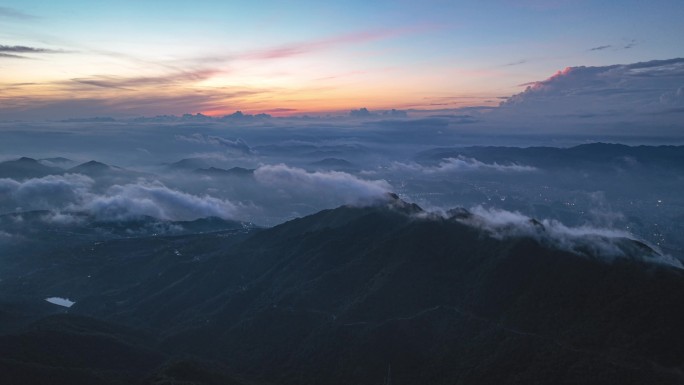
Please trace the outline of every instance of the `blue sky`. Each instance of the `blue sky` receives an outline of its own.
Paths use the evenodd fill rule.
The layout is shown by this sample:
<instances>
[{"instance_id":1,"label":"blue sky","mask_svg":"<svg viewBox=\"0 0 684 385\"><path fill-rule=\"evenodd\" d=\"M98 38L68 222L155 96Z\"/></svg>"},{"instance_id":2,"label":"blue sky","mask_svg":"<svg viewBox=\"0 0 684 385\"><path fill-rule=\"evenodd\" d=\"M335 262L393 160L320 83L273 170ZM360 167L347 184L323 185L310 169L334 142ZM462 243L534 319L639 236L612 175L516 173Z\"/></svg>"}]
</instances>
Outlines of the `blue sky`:
<instances>
[{"instance_id":1,"label":"blue sky","mask_svg":"<svg viewBox=\"0 0 684 385\"><path fill-rule=\"evenodd\" d=\"M523 91L520 84L545 78L568 66L626 63L683 57L684 1L618 1L563 0L419 1L262 1L256 2L212 1L9 1L0 5L0 111L4 117L48 117L57 107L78 116L106 113L113 116L150 115L168 113L200 112L218 115L236 110L292 114L338 111L365 106L372 108L453 108L470 105L496 105L500 97Z\"/></svg>"}]
</instances>

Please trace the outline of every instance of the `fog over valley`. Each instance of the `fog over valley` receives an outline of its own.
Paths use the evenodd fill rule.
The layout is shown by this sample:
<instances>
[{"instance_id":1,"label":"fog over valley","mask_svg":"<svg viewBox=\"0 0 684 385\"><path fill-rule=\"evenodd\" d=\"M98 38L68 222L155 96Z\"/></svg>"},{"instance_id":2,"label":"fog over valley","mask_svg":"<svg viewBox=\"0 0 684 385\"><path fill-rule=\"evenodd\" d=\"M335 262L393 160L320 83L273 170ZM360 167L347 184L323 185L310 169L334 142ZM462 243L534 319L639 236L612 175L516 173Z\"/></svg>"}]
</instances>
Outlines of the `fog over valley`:
<instances>
[{"instance_id":1,"label":"fog over valley","mask_svg":"<svg viewBox=\"0 0 684 385\"><path fill-rule=\"evenodd\" d=\"M675 257L682 257L681 219L684 213L681 196L684 149L676 130L681 129L681 113L671 109L677 100L663 96L679 92L671 80L684 81L681 59L621 66L570 69L535 84L496 108L439 113L355 110L348 115L284 118L233 113L220 120L198 114L141 119L90 119L55 122L2 122L4 162L0 163L0 209L6 214L48 209L52 214L45 220L66 222L76 214L85 214L107 222L147 216L162 220L183 221L209 217L250 222L265 227L341 205L368 205L382 200L389 191L430 211L443 212L455 207L501 210L541 220L554 220L571 227L587 226L623 231ZM582 93L595 94L601 90L631 97L619 99L625 108L648 105L668 111L669 120L637 121L625 126L620 119L602 113L603 104L571 105L589 114L601 115L587 126L585 117L565 113L562 123L551 123L549 115L561 113L545 106L560 105ZM618 93L612 80L600 84L586 79L607 74L635 79L619 83L623 93ZM558 124L574 127L571 132L558 129ZM546 107L529 112L535 103ZM525 126L523 133L509 128ZM603 127L594 130L598 118Z\"/></svg>"}]
</instances>

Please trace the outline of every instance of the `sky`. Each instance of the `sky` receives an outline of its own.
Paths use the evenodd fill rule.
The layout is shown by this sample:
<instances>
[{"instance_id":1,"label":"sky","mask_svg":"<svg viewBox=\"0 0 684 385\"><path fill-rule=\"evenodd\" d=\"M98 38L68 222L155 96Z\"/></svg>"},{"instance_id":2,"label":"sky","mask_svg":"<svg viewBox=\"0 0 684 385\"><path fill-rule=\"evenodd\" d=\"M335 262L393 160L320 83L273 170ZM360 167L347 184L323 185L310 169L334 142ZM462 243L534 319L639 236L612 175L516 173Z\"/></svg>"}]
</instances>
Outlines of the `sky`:
<instances>
[{"instance_id":1,"label":"sky","mask_svg":"<svg viewBox=\"0 0 684 385\"><path fill-rule=\"evenodd\" d=\"M566 67L623 64L683 57L684 3L680 0L641 1L547 0L413 1L409 0L324 2L274 0L253 2L221 1L74 1L4 0L0 5L0 120L58 119L100 116L128 117L191 113L221 116L240 110L247 113L266 113L277 116L336 113L362 107L373 110L396 109L438 110L472 106L496 106L506 97L522 92L528 82L543 80Z\"/></svg>"}]
</instances>

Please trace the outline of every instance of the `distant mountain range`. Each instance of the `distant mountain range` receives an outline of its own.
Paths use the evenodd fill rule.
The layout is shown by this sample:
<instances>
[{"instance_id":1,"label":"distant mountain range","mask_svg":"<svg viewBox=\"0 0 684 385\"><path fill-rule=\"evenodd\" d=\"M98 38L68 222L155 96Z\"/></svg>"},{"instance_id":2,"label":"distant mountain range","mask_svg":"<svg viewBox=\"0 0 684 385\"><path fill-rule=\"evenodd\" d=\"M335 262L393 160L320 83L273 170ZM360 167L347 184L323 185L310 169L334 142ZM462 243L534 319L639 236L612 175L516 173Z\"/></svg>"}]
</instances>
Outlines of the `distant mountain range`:
<instances>
[{"instance_id":1,"label":"distant mountain range","mask_svg":"<svg viewBox=\"0 0 684 385\"><path fill-rule=\"evenodd\" d=\"M213 167L207 168L199 168L193 171L194 173L207 176L216 177L251 177L255 171L252 169L248 169L240 167L234 167L229 169L225 169Z\"/></svg>"},{"instance_id":2,"label":"distant mountain range","mask_svg":"<svg viewBox=\"0 0 684 385\"><path fill-rule=\"evenodd\" d=\"M509 165L513 164L544 169L576 169L589 166L592 170L603 169L613 170L617 167L626 167L632 169L649 169L657 167L666 170L684 170L684 146L631 146L619 144L599 143L592 143L567 148L545 147L448 147L429 149L416 154L415 161L422 163L437 163L446 159L471 158L487 164ZM24 179L41 177L66 173L78 173L90 176L121 176L128 174L144 175L141 173L92 160L70 168L54 167L66 165L74 161L62 157L37 160L25 156L19 159L0 162L0 178ZM249 176L254 170L241 167L221 168L202 158L185 158L165 166L171 171L187 171L210 176ZM354 170L356 165L342 158L326 157L308 164L314 168L338 170ZM331 154L316 154L312 152L306 156L318 156ZM289 149L270 146L284 151Z\"/></svg>"},{"instance_id":3,"label":"distant mountain range","mask_svg":"<svg viewBox=\"0 0 684 385\"><path fill-rule=\"evenodd\" d=\"M202 158L186 158L170 164L169 163L168 168L175 170L193 170L202 168L206 168L210 167L209 162Z\"/></svg>"},{"instance_id":4,"label":"distant mountain range","mask_svg":"<svg viewBox=\"0 0 684 385\"><path fill-rule=\"evenodd\" d=\"M37 160L32 158L22 157L21 159L0 162L0 178L24 179L45 177L49 175L59 175L67 173L73 173L96 177L101 176L117 174L134 174L137 172L128 170L115 166L108 165L94 160L89 161L70 168L65 168L45 165L44 163L66 165L73 162L66 158L53 158Z\"/></svg>"},{"instance_id":5,"label":"distant mountain range","mask_svg":"<svg viewBox=\"0 0 684 385\"><path fill-rule=\"evenodd\" d=\"M266 229L229 230L195 235L157 236L91 241L76 247L66 244L51 250L50 269L39 269L20 277L4 275L0 285L0 301L7 310L0 323L12 317L15 325L0 337L0 380L22 382L52 379L51 383L165 383L376 384L380 383L411 384L465 383L470 384L682 384L684 348L684 270L643 260L639 253L657 253L648 246L629 239L613 240L633 255L608 260L588 248L579 254L526 235L499 237L471 224L475 214L457 209L444 216L433 215L392 195L382 204L365 207L342 206ZM64 312L54 304L32 304L49 296L62 296L76 302L65 314L40 319L42 315Z\"/></svg>"},{"instance_id":6,"label":"distant mountain range","mask_svg":"<svg viewBox=\"0 0 684 385\"><path fill-rule=\"evenodd\" d=\"M38 178L54 174L60 174L64 172L64 170L60 168L47 166L34 159L26 157L23 157L16 160L11 160L3 162L0 162L0 178L24 179L29 178Z\"/></svg>"},{"instance_id":7,"label":"distant mountain range","mask_svg":"<svg viewBox=\"0 0 684 385\"><path fill-rule=\"evenodd\" d=\"M247 177L252 176L254 170L241 167L234 167L227 169L212 166L212 163L202 158L185 158L166 166L169 170L174 171L192 172L193 174L214 177Z\"/></svg>"},{"instance_id":8,"label":"distant mountain range","mask_svg":"<svg viewBox=\"0 0 684 385\"><path fill-rule=\"evenodd\" d=\"M545 147L476 147L437 148L421 152L416 157L417 161L433 162L448 158L469 157L487 163L509 164L513 163L549 169L560 168L578 168L589 164L610 167L614 166L647 167L659 166L668 169L684 169L684 146L629 146L620 144L598 143L592 143L567 148Z\"/></svg>"},{"instance_id":9,"label":"distant mountain range","mask_svg":"<svg viewBox=\"0 0 684 385\"><path fill-rule=\"evenodd\" d=\"M87 175L90 174L98 174L122 170L120 167L112 166L92 160L74 167L67 170L68 173L78 173Z\"/></svg>"}]
</instances>

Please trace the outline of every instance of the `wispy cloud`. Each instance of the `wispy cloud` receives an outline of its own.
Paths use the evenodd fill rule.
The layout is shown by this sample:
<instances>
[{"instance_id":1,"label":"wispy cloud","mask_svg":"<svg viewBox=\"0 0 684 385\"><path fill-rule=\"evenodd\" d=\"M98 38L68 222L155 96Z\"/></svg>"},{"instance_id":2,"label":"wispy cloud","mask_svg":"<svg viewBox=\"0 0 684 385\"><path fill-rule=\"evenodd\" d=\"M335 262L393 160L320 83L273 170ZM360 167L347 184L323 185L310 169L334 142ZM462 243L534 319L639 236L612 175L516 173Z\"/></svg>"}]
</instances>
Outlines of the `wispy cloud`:
<instances>
[{"instance_id":1,"label":"wispy cloud","mask_svg":"<svg viewBox=\"0 0 684 385\"><path fill-rule=\"evenodd\" d=\"M292 194L314 195L325 195L339 199L347 203L353 203L373 202L384 198L387 192L391 191L392 186L384 180L365 180L344 172L331 171L327 172L308 172L302 169L281 164L275 165L263 165L255 170L254 175L258 183L276 190L287 191Z\"/></svg>"},{"instance_id":2,"label":"wispy cloud","mask_svg":"<svg viewBox=\"0 0 684 385\"><path fill-rule=\"evenodd\" d=\"M638 43L636 39L631 39L629 40L625 40L621 43L613 44L607 44L594 47L588 49L587 51L594 52L598 51L602 51L610 49L614 51L619 50L623 50L630 49L636 46Z\"/></svg>"},{"instance_id":3,"label":"wispy cloud","mask_svg":"<svg viewBox=\"0 0 684 385\"><path fill-rule=\"evenodd\" d=\"M457 158L447 158L435 166L426 166L416 163L408 163L394 162L388 169L395 171L401 171L416 172L426 174L435 174L455 172L480 171L518 172L527 172L538 171L536 167L516 164L509 164L507 165L495 163L490 164L482 162L476 159L460 156Z\"/></svg>"},{"instance_id":4,"label":"wispy cloud","mask_svg":"<svg viewBox=\"0 0 684 385\"><path fill-rule=\"evenodd\" d=\"M625 49L630 49L637 45L638 43L636 39L631 39L622 47Z\"/></svg>"},{"instance_id":5,"label":"wispy cloud","mask_svg":"<svg viewBox=\"0 0 684 385\"><path fill-rule=\"evenodd\" d=\"M232 140L216 136L208 135L206 136L199 133L196 133L191 135L175 135L176 140L188 142L192 143L213 145L225 147L228 152L233 152L244 155L254 154L252 148L243 140L239 138Z\"/></svg>"},{"instance_id":6,"label":"wispy cloud","mask_svg":"<svg viewBox=\"0 0 684 385\"><path fill-rule=\"evenodd\" d=\"M493 208L485 208L481 206L477 206L470 209L467 214L457 220L463 223L480 228L488 232L495 238L502 238L526 236L532 237L545 244L581 255L598 257L609 261L618 258L627 258L639 260L646 262L668 265L682 269L682 263L674 257L662 254L649 246L628 232L607 228L601 228L589 226L569 227L555 220L546 219L538 221L520 213Z\"/></svg>"},{"instance_id":7,"label":"wispy cloud","mask_svg":"<svg viewBox=\"0 0 684 385\"><path fill-rule=\"evenodd\" d=\"M300 42L249 52L238 56L241 58L255 60L280 59L333 48L340 46L358 43L363 43L382 39L406 33L406 30L383 30L381 31L364 31L334 36L323 39Z\"/></svg>"},{"instance_id":8,"label":"wispy cloud","mask_svg":"<svg viewBox=\"0 0 684 385\"><path fill-rule=\"evenodd\" d=\"M266 113L290 113L299 111L298 109L294 108L269 108L271 109L266 109L261 111L261 112Z\"/></svg>"},{"instance_id":9,"label":"wispy cloud","mask_svg":"<svg viewBox=\"0 0 684 385\"><path fill-rule=\"evenodd\" d=\"M66 51L54 50L50 49L33 47L16 45L13 46L9 45L0 45L0 58L27 59L31 59L23 54L46 54L59 53L63 53Z\"/></svg>"},{"instance_id":10,"label":"wispy cloud","mask_svg":"<svg viewBox=\"0 0 684 385\"><path fill-rule=\"evenodd\" d=\"M603 46L599 46L591 48L587 51L601 51L612 47L612 45L601 45Z\"/></svg>"},{"instance_id":11,"label":"wispy cloud","mask_svg":"<svg viewBox=\"0 0 684 385\"><path fill-rule=\"evenodd\" d=\"M24 94L23 87L18 88L8 95L1 95L4 89L0 88L0 119L18 119L27 114L34 116L46 116L52 119L64 119L95 116L149 116L171 114L182 112L196 112L237 109L244 104L244 100L253 95L267 96L273 91L266 89L246 89L242 88L226 89L205 89L188 92L170 92L164 88L152 87L142 90L125 90L115 89L113 94L106 88L96 87L70 82L75 86L69 87L58 84L56 89L50 89L51 85L40 85L51 92L58 92L59 96L28 96Z\"/></svg>"},{"instance_id":12,"label":"wispy cloud","mask_svg":"<svg viewBox=\"0 0 684 385\"><path fill-rule=\"evenodd\" d=\"M32 19L37 18L34 16L26 13L16 9L7 7L0 7L0 18L19 19Z\"/></svg>"},{"instance_id":13,"label":"wispy cloud","mask_svg":"<svg viewBox=\"0 0 684 385\"><path fill-rule=\"evenodd\" d=\"M507 67L521 65L526 63L529 61L526 59L522 59L517 61L516 61L505 64L502 66Z\"/></svg>"},{"instance_id":14,"label":"wispy cloud","mask_svg":"<svg viewBox=\"0 0 684 385\"><path fill-rule=\"evenodd\" d=\"M0 52L24 53L59 53L63 51L52 50L50 49L32 47L24 46L18 46L0 45Z\"/></svg>"},{"instance_id":15,"label":"wispy cloud","mask_svg":"<svg viewBox=\"0 0 684 385\"><path fill-rule=\"evenodd\" d=\"M19 55L11 54L0 52L0 58L4 58L21 59L28 59L27 57Z\"/></svg>"},{"instance_id":16,"label":"wispy cloud","mask_svg":"<svg viewBox=\"0 0 684 385\"><path fill-rule=\"evenodd\" d=\"M136 87L155 86L163 85L164 86L180 84L186 84L189 82L198 82L209 78L218 72L212 69L200 69L192 71L185 71L157 76L147 77L129 77L107 76L103 75L86 78L74 78L70 80L73 82L95 87L128 90L135 89Z\"/></svg>"},{"instance_id":17,"label":"wispy cloud","mask_svg":"<svg viewBox=\"0 0 684 385\"><path fill-rule=\"evenodd\" d=\"M209 55L185 59L180 61L182 65L196 65L201 64L218 66L236 60L267 60L282 59L335 48L341 46L364 43L383 39L401 35L418 29L418 27L409 28L382 30L361 31L331 36L325 38L302 41L239 52L227 53L216 53ZM105 55L135 61L140 61L139 59L123 54L115 52L98 51ZM357 73L342 74L342 76L353 75Z\"/></svg>"},{"instance_id":18,"label":"wispy cloud","mask_svg":"<svg viewBox=\"0 0 684 385\"><path fill-rule=\"evenodd\" d=\"M148 216L170 220L191 220L203 217L214 216L228 219L237 216L240 205L227 200L207 195L195 195L171 188L156 180L138 180L132 183L111 186L103 192L95 190L95 181L89 177L78 174L67 174L65 175L52 175L41 178L34 178L19 182L12 179L0 179L0 189L9 201L27 209L43 209L56 211L51 215L46 216L46 220L55 221L62 221L66 219L60 211L73 211L84 212L95 216L101 220L118 220Z\"/></svg>"}]
</instances>

